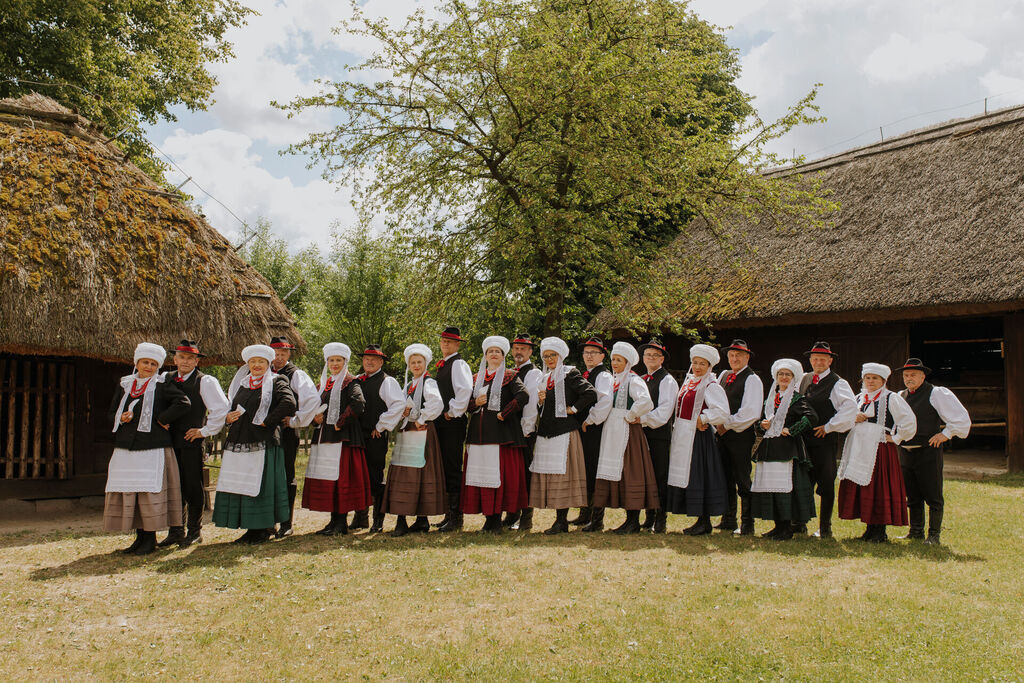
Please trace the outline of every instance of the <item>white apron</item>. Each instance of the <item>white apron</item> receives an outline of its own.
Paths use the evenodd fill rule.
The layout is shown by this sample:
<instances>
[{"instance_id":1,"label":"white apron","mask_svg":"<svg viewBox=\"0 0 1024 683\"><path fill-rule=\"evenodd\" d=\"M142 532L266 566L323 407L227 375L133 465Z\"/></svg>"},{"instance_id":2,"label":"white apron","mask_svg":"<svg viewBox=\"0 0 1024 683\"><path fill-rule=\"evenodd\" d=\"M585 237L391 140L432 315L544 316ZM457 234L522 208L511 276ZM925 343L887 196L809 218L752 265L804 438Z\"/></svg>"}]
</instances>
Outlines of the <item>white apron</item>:
<instances>
[{"instance_id":1,"label":"white apron","mask_svg":"<svg viewBox=\"0 0 1024 683\"><path fill-rule=\"evenodd\" d=\"M251 452L240 452L229 450L225 450L222 457L222 463L217 483L216 491L255 497L260 493L265 462L265 449L261 448Z\"/></svg>"},{"instance_id":2,"label":"white apron","mask_svg":"<svg viewBox=\"0 0 1024 683\"><path fill-rule=\"evenodd\" d=\"M311 448L305 477L312 479L331 481L337 481L340 475L340 461L342 453L343 443L339 443L314 444Z\"/></svg>"},{"instance_id":3,"label":"white apron","mask_svg":"<svg viewBox=\"0 0 1024 683\"><path fill-rule=\"evenodd\" d=\"M120 448L115 448L109 464L105 492L144 493L159 493L163 487L165 453L163 448L132 451Z\"/></svg>"},{"instance_id":4,"label":"white apron","mask_svg":"<svg viewBox=\"0 0 1024 683\"><path fill-rule=\"evenodd\" d=\"M564 475L566 471L567 455L571 432L550 438L538 436L534 448L533 460L530 467L531 472L541 474L551 474Z\"/></svg>"},{"instance_id":5,"label":"white apron","mask_svg":"<svg viewBox=\"0 0 1024 683\"><path fill-rule=\"evenodd\" d=\"M427 441L427 430L420 431L400 431L397 437L391 460L391 465L422 469L425 465L425 452Z\"/></svg>"},{"instance_id":6,"label":"white apron","mask_svg":"<svg viewBox=\"0 0 1024 683\"><path fill-rule=\"evenodd\" d=\"M751 492L764 493L788 493L792 492L793 470L793 460L783 462L756 462L755 471L751 487Z\"/></svg>"},{"instance_id":7,"label":"white apron","mask_svg":"<svg viewBox=\"0 0 1024 683\"><path fill-rule=\"evenodd\" d=\"M668 485L680 488L686 488L689 484L692 456L693 444L696 432L696 421L676 417L674 421L670 450L670 458L668 476Z\"/></svg>"},{"instance_id":8,"label":"white apron","mask_svg":"<svg viewBox=\"0 0 1024 683\"><path fill-rule=\"evenodd\" d=\"M623 409L612 409L604 424L602 432L596 478L616 482L621 480L624 464L624 454L628 444L630 426L626 419L629 410Z\"/></svg>"},{"instance_id":9,"label":"white apron","mask_svg":"<svg viewBox=\"0 0 1024 683\"><path fill-rule=\"evenodd\" d=\"M885 441L885 434L884 425L868 422L856 423L850 431L845 442L838 472L840 480L847 479L860 486L866 486L870 484L877 457L878 444Z\"/></svg>"},{"instance_id":10,"label":"white apron","mask_svg":"<svg viewBox=\"0 0 1024 683\"><path fill-rule=\"evenodd\" d=\"M467 486L495 489L500 487L500 445L471 445L467 445L467 458L465 474L465 482Z\"/></svg>"}]
</instances>

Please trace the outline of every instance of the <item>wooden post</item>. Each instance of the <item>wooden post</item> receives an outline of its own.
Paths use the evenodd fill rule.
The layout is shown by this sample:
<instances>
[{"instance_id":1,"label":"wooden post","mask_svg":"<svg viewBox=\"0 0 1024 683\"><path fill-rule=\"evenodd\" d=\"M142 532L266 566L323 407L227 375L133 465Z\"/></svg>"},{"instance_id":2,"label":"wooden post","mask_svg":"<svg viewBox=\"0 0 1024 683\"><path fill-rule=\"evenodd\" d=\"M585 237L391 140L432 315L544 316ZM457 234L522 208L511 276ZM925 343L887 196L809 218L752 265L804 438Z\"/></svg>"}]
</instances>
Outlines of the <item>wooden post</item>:
<instances>
[{"instance_id":1,"label":"wooden post","mask_svg":"<svg viewBox=\"0 0 1024 683\"><path fill-rule=\"evenodd\" d=\"M44 364L40 362L36 362L36 371L35 414L33 434L33 478L40 478L44 476L42 458L42 431L43 413L42 409L43 403L44 381Z\"/></svg>"},{"instance_id":2,"label":"wooden post","mask_svg":"<svg viewBox=\"0 0 1024 683\"><path fill-rule=\"evenodd\" d=\"M1006 449L1008 470L1012 472L1024 471L1024 313L1015 313L1004 316L1004 347L1005 383L1007 406L1007 432Z\"/></svg>"},{"instance_id":3,"label":"wooden post","mask_svg":"<svg viewBox=\"0 0 1024 683\"><path fill-rule=\"evenodd\" d=\"M70 367L66 364L62 364L60 368L59 383L59 414L57 418L59 426L57 445L56 460L57 478L62 479L68 478L67 467L68 449L69 393L69 383L68 378Z\"/></svg>"},{"instance_id":4,"label":"wooden post","mask_svg":"<svg viewBox=\"0 0 1024 683\"><path fill-rule=\"evenodd\" d=\"M52 478L56 476L56 464L57 456L54 445L55 431L57 430L59 417L56 412L56 402L58 389L57 382L57 363L49 362L48 367L48 382L45 388L47 399L47 406L45 430L46 436L45 468L47 477Z\"/></svg>"},{"instance_id":5,"label":"wooden post","mask_svg":"<svg viewBox=\"0 0 1024 683\"><path fill-rule=\"evenodd\" d=\"M30 414L30 398L31 362L25 359L22 363L22 372L21 403L22 409L21 432L21 441L19 445L20 457L19 478L29 478L30 438L29 434Z\"/></svg>"},{"instance_id":6,"label":"wooden post","mask_svg":"<svg viewBox=\"0 0 1024 683\"><path fill-rule=\"evenodd\" d=\"M13 479L14 475L15 445L16 419L16 390L17 364L16 360L12 359L9 366L8 397L8 418L7 423L6 458L5 479Z\"/></svg>"}]
</instances>

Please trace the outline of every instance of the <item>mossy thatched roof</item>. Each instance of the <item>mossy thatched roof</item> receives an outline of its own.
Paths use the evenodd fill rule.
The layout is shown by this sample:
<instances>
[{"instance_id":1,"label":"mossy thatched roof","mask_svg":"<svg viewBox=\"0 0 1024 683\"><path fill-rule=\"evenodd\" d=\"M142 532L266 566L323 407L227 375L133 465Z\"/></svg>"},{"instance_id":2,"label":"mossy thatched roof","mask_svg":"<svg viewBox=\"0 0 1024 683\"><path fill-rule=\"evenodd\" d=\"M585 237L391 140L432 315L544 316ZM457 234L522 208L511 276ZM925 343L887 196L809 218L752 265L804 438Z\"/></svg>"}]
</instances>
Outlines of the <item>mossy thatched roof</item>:
<instances>
[{"instance_id":1,"label":"mossy thatched roof","mask_svg":"<svg viewBox=\"0 0 1024 683\"><path fill-rule=\"evenodd\" d=\"M728 216L722 221L727 240L736 249L730 254L719 248L705 221L698 219L663 252L654 270L703 294L698 302L687 301L674 315L684 322L707 322L724 327L919 318L1024 309L1024 169L1024 107L1014 107L989 114L943 123L803 165L773 170L768 176L819 177L830 201L840 204L819 229L791 229L785 218L754 212L752 216ZM591 325L604 328L624 327L608 309L599 313ZM626 291L618 304L642 312L643 300Z\"/></svg>"},{"instance_id":2,"label":"mossy thatched roof","mask_svg":"<svg viewBox=\"0 0 1024 683\"><path fill-rule=\"evenodd\" d=\"M0 352L85 356L115 361L131 360L136 343L145 340L170 345L185 337L197 339L211 362L238 362L242 347L252 343L266 343L271 335L287 335L305 348L291 315L264 278L236 254L227 240L174 196L166 192L120 154L91 123L41 95L30 95L14 100L0 100L0 292Z\"/></svg>"}]
</instances>

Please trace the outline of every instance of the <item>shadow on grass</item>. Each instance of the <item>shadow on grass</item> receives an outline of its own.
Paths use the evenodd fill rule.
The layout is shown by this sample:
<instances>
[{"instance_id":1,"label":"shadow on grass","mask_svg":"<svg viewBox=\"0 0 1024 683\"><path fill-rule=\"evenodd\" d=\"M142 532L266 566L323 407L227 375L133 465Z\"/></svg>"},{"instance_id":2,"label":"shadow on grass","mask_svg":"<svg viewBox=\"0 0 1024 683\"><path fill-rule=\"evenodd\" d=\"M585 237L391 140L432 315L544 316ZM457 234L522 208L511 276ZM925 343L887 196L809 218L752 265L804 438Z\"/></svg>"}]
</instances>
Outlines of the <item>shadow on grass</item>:
<instances>
[{"instance_id":1,"label":"shadow on grass","mask_svg":"<svg viewBox=\"0 0 1024 683\"><path fill-rule=\"evenodd\" d=\"M146 566L159 573L176 574L203 567L229 568L248 558L270 559L288 555L318 555L340 549L352 552L383 553L399 551L453 551L502 546L511 550L582 547L598 550L629 552L665 548L684 555L734 554L760 552L791 556L837 559L867 557L897 561L910 557L936 562L974 562L986 560L981 556L959 553L945 546L929 546L919 542L866 543L857 539L822 540L806 537L781 542L755 537L736 537L728 533L692 538L678 533L655 535L648 533L622 536L609 533L583 533L578 531L551 536L540 533L507 532L500 535L468 531L454 534L429 533L411 535L398 539L382 534L361 533L329 538L311 534L298 535L254 546L229 543L201 544L185 554L174 550L161 551L146 557L129 557L116 552L92 555L63 564L34 570L30 578L34 581L44 581L70 576L93 576L112 575Z\"/></svg>"}]
</instances>

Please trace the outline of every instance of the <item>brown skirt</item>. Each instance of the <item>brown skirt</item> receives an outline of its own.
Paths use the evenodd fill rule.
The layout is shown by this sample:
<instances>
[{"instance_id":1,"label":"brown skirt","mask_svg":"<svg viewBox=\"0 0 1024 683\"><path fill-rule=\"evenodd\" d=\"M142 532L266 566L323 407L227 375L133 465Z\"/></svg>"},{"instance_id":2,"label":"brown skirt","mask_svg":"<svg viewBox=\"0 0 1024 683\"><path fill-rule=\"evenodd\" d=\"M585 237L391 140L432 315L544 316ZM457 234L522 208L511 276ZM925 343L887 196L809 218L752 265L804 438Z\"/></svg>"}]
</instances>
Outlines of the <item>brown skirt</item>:
<instances>
[{"instance_id":1,"label":"brown skirt","mask_svg":"<svg viewBox=\"0 0 1024 683\"><path fill-rule=\"evenodd\" d=\"M660 505L656 479L646 437L641 426L637 424L630 424L628 441L624 455L623 470L620 480L616 482L600 479L596 480L593 506L598 507L618 508L629 510L659 509Z\"/></svg>"},{"instance_id":2,"label":"brown skirt","mask_svg":"<svg viewBox=\"0 0 1024 683\"><path fill-rule=\"evenodd\" d=\"M440 453L440 446L433 422L427 424L427 432L424 468L389 465L385 489L382 501L382 511L386 514L417 516L432 516L446 514L448 505L443 468ZM412 431L413 427L409 424L404 431Z\"/></svg>"},{"instance_id":3,"label":"brown skirt","mask_svg":"<svg viewBox=\"0 0 1024 683\"><path fill-rule=\"evenodd\" d=\"M566 460L566 474L551 474L531 473L531 482L529 499L530 507L544 509L558 509L587 506L586 469L584 455L579 431L572 431L570 436Z\"/></svg>"},{"instance_id":4,"label":"brown skirt","mask_svg":"<svg viewBox=\"0 0 1024 683\"><path fill-rule=\"evenodd\" d=\"M135 529L150 531L164 530L171 526L183 526L183 507L178 466L173 449L168 447L164 449L164 476L161 491L157 493L143 493L109 492L105 494L104 517L103 522L105 531L129 531Z\"/></svg>"}]
</instances>

